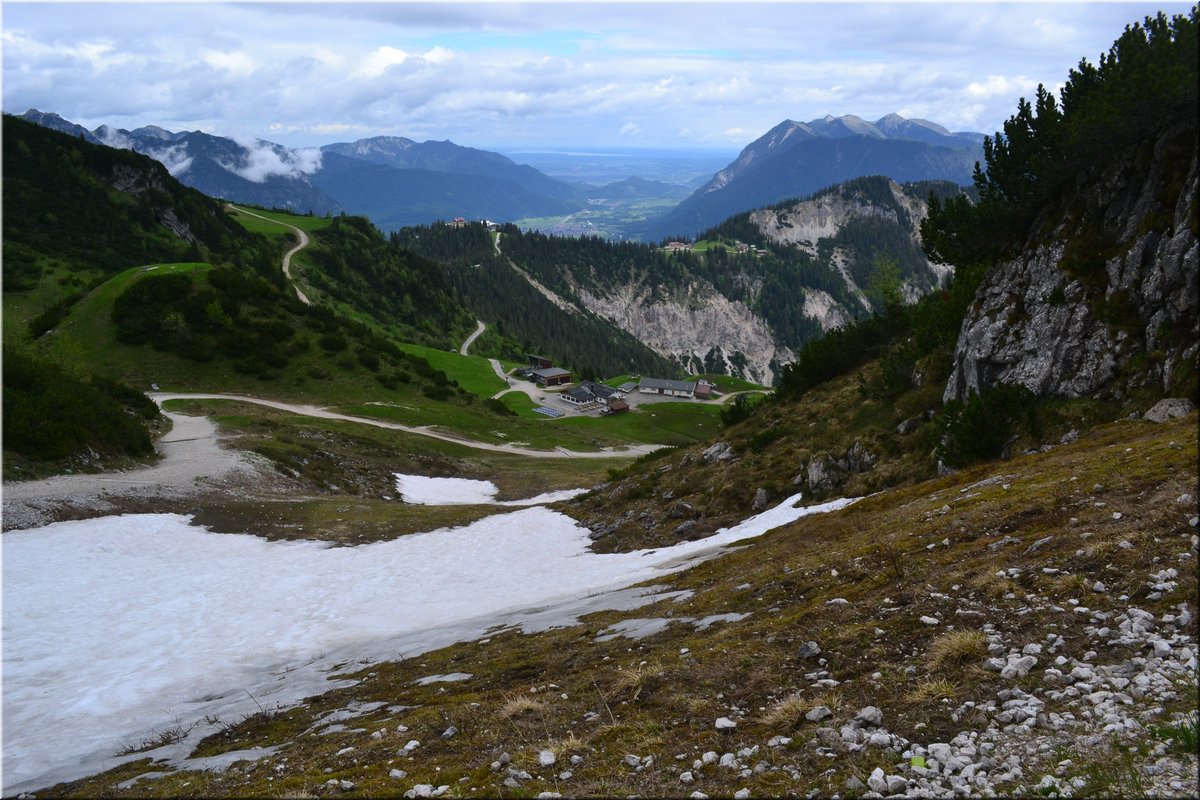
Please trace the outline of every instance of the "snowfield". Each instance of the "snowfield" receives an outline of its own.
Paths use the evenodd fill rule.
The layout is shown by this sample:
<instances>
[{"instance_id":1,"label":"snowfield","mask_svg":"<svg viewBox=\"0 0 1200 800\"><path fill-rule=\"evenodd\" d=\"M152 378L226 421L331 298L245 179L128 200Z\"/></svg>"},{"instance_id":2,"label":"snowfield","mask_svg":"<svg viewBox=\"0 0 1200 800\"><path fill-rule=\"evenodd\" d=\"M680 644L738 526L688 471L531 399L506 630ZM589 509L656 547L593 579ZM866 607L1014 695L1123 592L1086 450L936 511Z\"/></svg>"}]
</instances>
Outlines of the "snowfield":
<instances>
[{"instance_id":1,"label":"snowfield","mask_svg":"<svg viewBox=\"0 0 1200 800\"><path fill-rule=\"evenodd\" d=\"M190 524L189 517L168 514L128 515L67 522L3 535L3 794L10 795L93 774L146 753L116 757L118 752L174 729L190 732L183 742L151 753L180 765L197 741L215 729L203 721L206 715L232 721L263 706L283 705L346 684L329 678L379 660L392 660L482 636L499 626L520 626L528 630L572 624L579 615L607 608L633 608L652 601L655 587L617 591L659 577L714 554L721 546L760 534L808 514L844 507L850 499L797 509L798 496L705 540L629 554L591 553L586 531L568 516L539 507L493 515L465 527L439 530L357 547L333 547L313 541L269 541L249 534L215 534ZM431 483L403 481L412 492L439 491L444 503L476 496L481 487Z\"/></svg>"},{"instance_id":2,"label":"snowfield","mask_svg":"<svg viewBox=\"0 0 1200 800\"><path fill-rule=\"evenodd\" d=\"M494 498L499 489L490 481L455 478L435 478L395 473L396 486L404 501L412 504L437 505L488 504L515 507L523 507L546 504L567 499L587 493L589 489L575 489L550 492L521 500L499 501Z\"/></svg>"}]
</instances>

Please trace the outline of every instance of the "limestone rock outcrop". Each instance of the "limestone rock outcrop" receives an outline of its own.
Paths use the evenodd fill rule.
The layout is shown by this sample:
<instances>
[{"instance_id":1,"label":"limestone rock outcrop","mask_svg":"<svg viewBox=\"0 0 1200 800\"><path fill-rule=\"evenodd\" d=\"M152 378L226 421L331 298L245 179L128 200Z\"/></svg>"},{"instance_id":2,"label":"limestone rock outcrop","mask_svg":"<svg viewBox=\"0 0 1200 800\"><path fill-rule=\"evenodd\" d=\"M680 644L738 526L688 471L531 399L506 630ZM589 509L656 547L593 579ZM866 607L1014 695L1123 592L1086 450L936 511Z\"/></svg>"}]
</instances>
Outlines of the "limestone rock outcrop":
<instances>
[{"instance_id":1,"label":"limestone rock outcrop","mask_svg":"<svg viewBox=\"0 0 1200 800\"><path fill-rule=\"evenodd\" d=\"M1040 396L1076 397L1103 395L1117 397L1135 385L1156 385L1169 393L1179 369L1195 369L1200 340L1197 229L1198 162L1195 155L1196 128L1183 124L1160 134L1150 153L1132 154L1097 180L1078 187L1082 210L1061 220L1046 241L1030 247L1017 258L998 265L985 277L960 331L951 375L943 399L960 399L1002 383L1023 385ZM1084 258L1094 265L1084 272L1078 266ZM1183 147L1190 157L1178 157Z\"/></svg>"}]
</instances>

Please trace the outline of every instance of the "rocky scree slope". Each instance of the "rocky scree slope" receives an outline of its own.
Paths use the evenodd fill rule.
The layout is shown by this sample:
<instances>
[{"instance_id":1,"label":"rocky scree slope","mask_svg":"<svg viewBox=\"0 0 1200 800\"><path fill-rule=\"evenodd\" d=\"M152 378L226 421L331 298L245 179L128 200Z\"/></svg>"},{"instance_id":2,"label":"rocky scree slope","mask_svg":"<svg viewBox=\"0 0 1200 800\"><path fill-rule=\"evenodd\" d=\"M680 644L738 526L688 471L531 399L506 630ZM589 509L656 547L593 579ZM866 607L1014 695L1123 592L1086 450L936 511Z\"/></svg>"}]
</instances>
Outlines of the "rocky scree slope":
<instances>
[{"instance_id":1,"label":"rocky scree slope","mask_svg":"<svg viewBox=\"0 0 1200 800\"><path fill-rule=\"evenodd\" d=\"M1178 124L1084 185L1043 240L1033 241L1020 256L997 266L986 276L963 323L944 399L961 399L1001 383L1024 385L1039 396L1084 397L1100 394L1118 399L1141 385L1169 394L1196 394L1196 363L1200 350L1200 304L1197 197L1200 184L1195 124Z\"/></svg>"},{"instance_id":2,"label":"rocky scree slope","mask_svg":"<svg viewBox=\"0 0 1200 800\"><path fill-rule=\"evenodd\" d=\"M791 349L778 343L768 324L745 302L727 297L706 281L694 279L665 293L644 284L613 287L609 292L596 291L577 285L574 290L583 307L633 335L657 353L670 359L690 372L705 372L712 366L725 373L770 386L778 376L779 365L795 358Z\"/></svg>"},{"instance_id":3,"label":"rocky scree slope","mask_svg":"<svg viewBox=\"0 0 1200 800\"><path fill-rule=\"evenodd\" d=\"M748 220L771 243L794 248L820 259L825 249L830 249L829 261L845 282L847 288L866 312L874 310L866 294L867 286L850 271L856 265L858 274L869 274L866 268L873 255L896 257L887 247L853 247L840 236L848 226L873 223L893 229L889 233L903 232L911 253L904 278L902 290L910 301L932 288L943 284L953 273L953 266L930 261L921 250L919 223L928 215L927 197L920 192L929 187L928 182L903 186L889 179L876 177L837 186L806 199L750 212ZM845 304L825 305L817 298L828 293L815 292L806 298L805 314L819 320L824 331L841 326L861 312ZM822 247L822 240L832 243Z\"/></svg>"}]
</instances>

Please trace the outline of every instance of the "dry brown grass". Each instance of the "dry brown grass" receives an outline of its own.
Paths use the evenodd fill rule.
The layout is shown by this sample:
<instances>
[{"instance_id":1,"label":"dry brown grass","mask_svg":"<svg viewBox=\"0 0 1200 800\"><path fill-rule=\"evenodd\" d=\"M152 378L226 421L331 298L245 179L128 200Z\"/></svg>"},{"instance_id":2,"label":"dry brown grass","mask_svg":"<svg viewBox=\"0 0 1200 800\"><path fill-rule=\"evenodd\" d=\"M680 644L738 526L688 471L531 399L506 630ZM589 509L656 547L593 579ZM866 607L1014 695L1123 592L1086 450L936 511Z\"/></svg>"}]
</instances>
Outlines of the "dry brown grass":
<instances>
[{"instance_id":1,"label":"dry brown grass","mask_svg":"<svg viewBox=\"0 0 1200 800\"><path fill-rule=\"evenodd\" d=\"M615 681L610 692L610 696L617 697L625 696L630 701L636 701L649 686L651 682L663 674L662 668L656 663L648 663L624 668L618 671Z\"/></svg>"},{"instance_id":2,"label":"dry brown grass","mask_svg":"<svg viewBox=\"0 0 1200 800\"><path fill-rule=\"evenodd\" d=\"M784 727L790 729L804 721L804 715L816 707L825 706L836 713L843 704L843 697L840 692L833 691L820 694L806 700L799 691L778 701L766 710L761 719L763 723L772 728Z\"/></svg>"},{"instance_id":3,"label":"dry brown grass","mask_svg":"<svg viewBox=\"0 0 1200 800\"><path fill-rule=\"evenodd\" d=\"M547 742L544 748L554 753L557 757L561 758L574 752L583 750L587 747L586 743L573 732L569 732L565 737L558 739L553 739Z\"/></svg>"},{"instance_id":4,"label":"dry brown grass","mask_svg":"<svg viewBox=\"0 0 1200 800\"><path fill-rule=\"evenodd\" d=\"M546 709L546 703L540 699L524 693L515 693L506 696L504 702L496 714L507 721L532 712L541 713Z\"/></svg>"},{"instance_id":5,"label":"dry brown grass","mask_svg":"<svg viewBox=\"0 0 1200 800\"><path fill-rule=\"evenodd\" d=\"M930 646L927 656L927 667L932 671L957 667L983 659L987 654L987 636L980 630L958 630L948 632L938 637Z\"/></svg>"},{"instance_id":6,"label":"dry brown grass","mask_svg":"<svg viewBox=\"0 0 1200 800\"><path fill-rule=\"evenodd\" d=\"M783 698L767 709L761 720L763 724L772 729L789 729L794 727L803 719L803 715L811 708L810 703L799 693L795 693Z\"/></svg>"},{"instance_id":7,"label":"dry brown grass","mask_svg":"<svg viewBox=\"0 0 1200 800\"><path fill-rule=\"evenodd\" d=\"M923 681L913 689L904 695L904 701L911 705L918 705L946 698L954 699L961 689L960 685L956 682L945 679L932 679Z\"/></svg>"}]
</instances>

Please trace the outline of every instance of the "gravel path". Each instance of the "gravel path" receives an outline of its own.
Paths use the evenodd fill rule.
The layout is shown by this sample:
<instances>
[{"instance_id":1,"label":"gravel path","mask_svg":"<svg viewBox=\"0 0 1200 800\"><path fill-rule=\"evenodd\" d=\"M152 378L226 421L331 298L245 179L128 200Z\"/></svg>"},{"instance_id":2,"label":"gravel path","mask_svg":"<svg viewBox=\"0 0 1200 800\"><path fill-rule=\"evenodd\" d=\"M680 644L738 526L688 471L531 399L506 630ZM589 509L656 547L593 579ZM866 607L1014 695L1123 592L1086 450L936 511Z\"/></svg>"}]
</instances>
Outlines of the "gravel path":
<instances>
[{"instance_id":1,"label":"gravel path","mask_svg":"<svg viewBox=\"0 0 1200 800\"><path fill-rule=\"evenodd\" d=\"M485 331L486 327L484 322L480 320L476 320L477 324L477 328L470 334L460 347L459 351L460 355L467 355L470 347L479 336Z\"/></svg>"},{"instance_id":2,"label":"gravel path","mask_svg":"<svg viewBox=\"0 0 1200 800\"><path fill-rule=\"evenodd\" d=\"M457 444L475 449L515 454L538 458L602 458L638 456L660 449L663 445L637 445L620 448L605 448L598 451L574 451L559 447L551 451L532 449L510 444L494 444L475 441L440 432L425 426L409 426L374 418L342 414L315 406L287 403L249 396L233 394L177 393L150 393L150 397L158 403L174 399L204 399L231 400L255 404L312 417L352 422L401 431Z\"/></svg>"},{"instance_id":3,"label":"gravel path","mask_svg":"<svg viewBox=\"0 0 1200 800\"><path fill-rule=\"evenodd\" d=\"M62 475L40 480L3 483L3 526L6 531L44 524L52 511L64 505L101 510L111 509L109 501L124 497L179 496L222 487L225 479L235 473L249 475L256 469L241 453L219 447L216 426L207 418L163 412L173 423L172 430L159 441L160 461L154 465L120 472Z\"/></svg>"}]
</instances>

